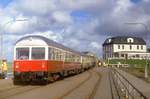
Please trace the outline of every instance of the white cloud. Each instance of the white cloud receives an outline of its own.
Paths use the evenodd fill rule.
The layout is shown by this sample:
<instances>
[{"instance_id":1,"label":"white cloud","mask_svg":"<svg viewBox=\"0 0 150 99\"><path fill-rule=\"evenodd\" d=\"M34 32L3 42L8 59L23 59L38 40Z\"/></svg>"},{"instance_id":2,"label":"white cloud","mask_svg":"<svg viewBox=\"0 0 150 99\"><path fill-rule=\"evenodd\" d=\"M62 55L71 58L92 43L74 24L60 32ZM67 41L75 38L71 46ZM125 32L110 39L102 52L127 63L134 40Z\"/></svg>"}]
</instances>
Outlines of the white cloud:
<instances>
[{"instance_id":1,"label":"white cloud","mask_svg":"<svg viewBox=\"0 0 150 99\"><path fill-rule=\"evenodd\" d=\"M5 30L6 34L10 32L11 36L15 35L19 35L19 37L24 35L35 34L39 34L51 38L51 39L67 45L78 50L90 50L95 51L99 54L101 50L101 45L107 36L124 35L134 35L144 37L145 32L144 27L140 26L130 26L123 24L126 22L140 22L145 23L150 28L150 19L149 17L150 13L149 8L150 0L143 0L137 3L138 4L134 3L129 0L13 0L8 6L4 8L0 7L0 11L1 31L3 28L1 26L14 18L20 19L27 18L30 20L27 22L13 22L5 26ZM77 22L76 21L71 13L80 11L88 14L88 17L85 22L82 22L82 19ZM18 36L15 36L9 40L18 39ZM82 16L82 13L80 14L76 16ZM83 19L87 17L83 16ZM5 38L8 39L10 38Z\"/></svg>"},{"instance_id":2,"label":"white cloud","mask_svg":"<svg viewBox=\"0 0 150 99\"><path fill-rule=\"evenodd\" d=\"M102 48L101 47L101 45L99 43L95 42L91 42L90 45L90 47L98 49Z\"/></svg>"},{"instance_id":3,"label":"white cloud","mask_svg":"<svg viewBox=\"0 0 150 99\"><path fill-rule=\"evenodd\" d=\"M116 6L113 13L115 14L124 13L130 9L128 8L132 6L132 4L130 0L117 0L116 2Z\"/></svg>"},{"instance_id":4,"label":"white cloud","mask_svg":"<svg viewBox=\"0 0 150 99\"><path fill-rule=\"evenodd\" d=\"M16 9L18 10L24 13L24 14L31 15L40 15L38 16L45 15L51 13L51 11L55 10L56 8L57 10L57 5L55 4L55 0L17 0L16 4L17 2Z\"/></svg>"},{"instance_id":5,"label":"white cloud","mask_svg":"<svg viewBox=\"0 0 150 99\"><path fill-rule=\"evenodd\" d=\"M81 46L80 43L81 45L80 41L74 38L72 38L65 40L65 42L63 44L71 48L78 50L79 48L77 47Z\"/></svg>"},{"instance_id":6,"label":"white cloud","mask_svg":"<svg viewBox=\"0 0 150 99\"><path fill-rule=\"evenodd\" d=\"M62 38L61 34L52 32L53 31L46 31L44 32L34 32L26 35L24 36L31 35L40 35L55 41L57 42L61 42L63 40L63 36Z\"/></svg>"},{"instance_id":7,"label":"white cloud","mask_svg":"<svg viewBox=\"0 0 150 99\"><path fill-rule=\"evenodd\" d=\"M52 14L53 19L59 23L72 23L72 19L70 15L69 14L69 13L61 11L57 11Z\"/></svg>"}]
</instances>

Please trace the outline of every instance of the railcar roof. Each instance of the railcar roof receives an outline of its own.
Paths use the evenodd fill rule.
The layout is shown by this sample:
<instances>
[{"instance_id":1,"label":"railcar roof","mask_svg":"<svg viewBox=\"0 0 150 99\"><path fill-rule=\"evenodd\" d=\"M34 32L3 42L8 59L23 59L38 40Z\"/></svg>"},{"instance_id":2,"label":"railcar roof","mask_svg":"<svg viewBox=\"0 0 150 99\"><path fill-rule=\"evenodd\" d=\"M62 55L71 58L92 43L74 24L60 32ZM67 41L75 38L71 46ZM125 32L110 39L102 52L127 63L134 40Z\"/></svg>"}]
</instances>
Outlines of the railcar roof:
<instances>
[{"instance_id":1,"label":"railcar roof","mask_svg":"<svg viewBox=\"0 0 150 99\"><path fill-rule=\"evenodd\" d=\"M19 42L26 39L31 38L36 38L42 40L49 46L54 46L54 47L62 49L68 51L81 55L81 53L73 50L71 48L65 47L65 46L54 41L42 36L36 35L29 35L31 36L27 36L23 37L16 42L15 45Z\"/></svg>"},{"instance_id":2,"label":"railcar roof","mask_svg":"<svg viewBox=\"0 0 150 99\"><path fill-rule=\"evenodd\" d=\"M130 36L115 36L117 37L112 37L105 40L103 44L103 46L113 44L135 44L142 45L146 45L146 43L143 38L136 37ZM135 41L131 42L128 42L127 39L129 38L131 38Z\"/></svg>"}]
</instances>

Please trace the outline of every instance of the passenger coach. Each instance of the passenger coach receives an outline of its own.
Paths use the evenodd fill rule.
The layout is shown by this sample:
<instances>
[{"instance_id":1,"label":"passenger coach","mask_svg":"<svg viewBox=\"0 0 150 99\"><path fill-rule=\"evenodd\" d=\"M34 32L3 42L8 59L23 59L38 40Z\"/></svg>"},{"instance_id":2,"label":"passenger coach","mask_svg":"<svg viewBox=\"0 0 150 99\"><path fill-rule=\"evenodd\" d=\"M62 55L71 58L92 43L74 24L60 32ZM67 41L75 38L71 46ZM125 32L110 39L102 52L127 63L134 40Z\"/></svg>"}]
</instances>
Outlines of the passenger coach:
<instances>
[{"instance_id":1,"label":"passenger coach","mask_svg":"<svg viewBox=\"0 0 150 99\"><path fill-rule=\"evenodd\" d=\"M92 67L93 66L95 61L94 58L95 57L89 57L89 55L86 59L86 56L82 54L64 46L53 41L47 38L41 36L37 36L33 35L35 36L27 36L22 38L16 42L14 49L14 67L13 65L14 73L14 84L17 84L21 82L25 82L40 81L47 83L50 81L54 81L55 80L59 77L63 77L68 75L74 73L76 74L81 72L88 68ZM82 65L83 61L88 65Z\"/></svg>"}]
</instances>

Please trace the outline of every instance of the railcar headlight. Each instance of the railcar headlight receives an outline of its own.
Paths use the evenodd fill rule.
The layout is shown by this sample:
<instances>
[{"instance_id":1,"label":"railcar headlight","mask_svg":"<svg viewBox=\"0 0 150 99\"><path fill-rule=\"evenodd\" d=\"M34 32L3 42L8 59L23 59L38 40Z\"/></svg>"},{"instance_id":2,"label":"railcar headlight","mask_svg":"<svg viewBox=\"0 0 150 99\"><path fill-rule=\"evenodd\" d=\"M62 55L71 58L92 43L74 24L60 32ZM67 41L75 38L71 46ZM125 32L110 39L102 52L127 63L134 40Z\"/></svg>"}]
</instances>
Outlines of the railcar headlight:
<instances>
[{"instance_id":1,"label":"railcar headlight","mask_svg":"<svg viewBox=\"0 0 150 99\"><path fill-rule=\"evenodd\" d=\"M15 68L18 69L19 68L19 64L18 61L15 65Z\"/></svg>"},{"instance_id":2,"label":"railcar headlight","mask_svg":"<svg viewBox=\"0 0 150 99\"><path fill-rule=\"evenodd\" d=\"M15 68L18 69L19 67L19 65L16 65Z\"/></svg>"},{"instance_id":3,"label":"railcar headlight","mask_svg":"<svg viewBox=\"0 0 150 99\"><path fill-rule=\"evenodd\" d=\"M45 64L43 62L42 67L43 68L45 68Z\"/></svg>"}]
</instances>

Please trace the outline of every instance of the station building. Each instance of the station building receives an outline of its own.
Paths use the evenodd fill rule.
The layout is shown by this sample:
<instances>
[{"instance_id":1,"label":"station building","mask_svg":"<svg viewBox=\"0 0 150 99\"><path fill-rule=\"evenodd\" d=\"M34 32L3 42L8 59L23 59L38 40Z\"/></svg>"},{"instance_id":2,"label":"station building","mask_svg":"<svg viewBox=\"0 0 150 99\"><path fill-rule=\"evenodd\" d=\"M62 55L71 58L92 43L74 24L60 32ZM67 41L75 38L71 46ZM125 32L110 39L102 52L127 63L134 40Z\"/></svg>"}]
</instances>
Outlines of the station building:
<instances>
[{"instance_id":1,"label":"station building","mask_svg":"<svg viewBox=\"0 0 150 99\"><path fill-rule=\"evenodd\" d=\"M104 60L111 59L150 59L150 54L147 50L147 46L145 41L142 38L129 36L118 36L114 37L108 38L104 41L103 46L103 58Z\"/></svg>"}]
</instances>

